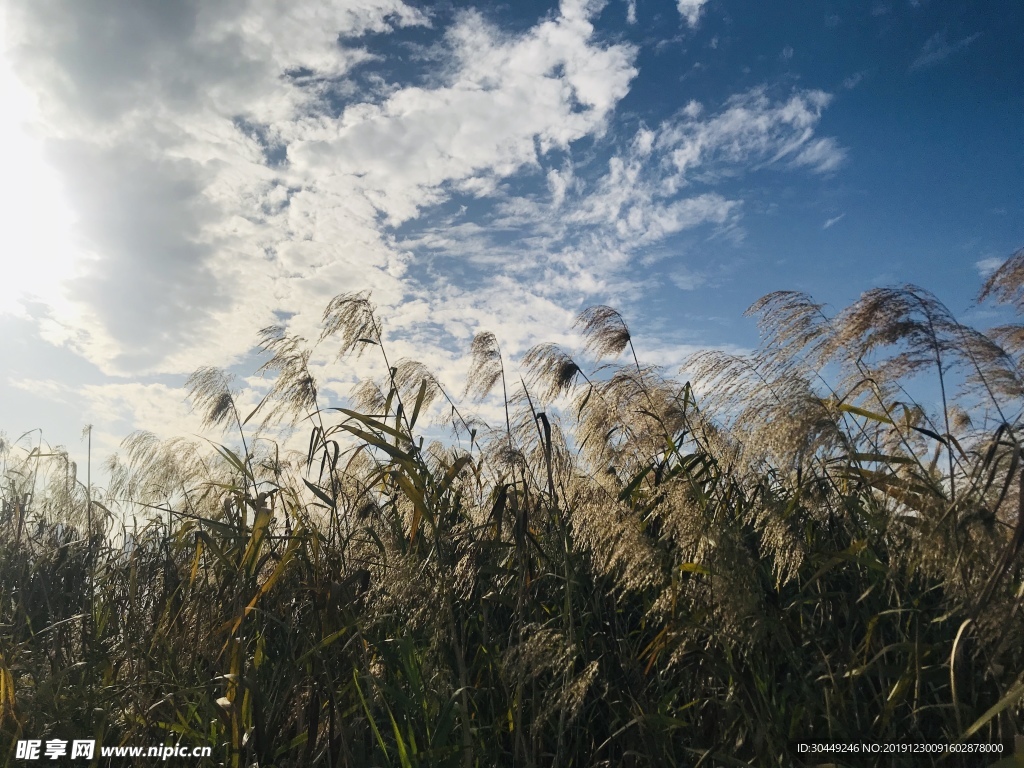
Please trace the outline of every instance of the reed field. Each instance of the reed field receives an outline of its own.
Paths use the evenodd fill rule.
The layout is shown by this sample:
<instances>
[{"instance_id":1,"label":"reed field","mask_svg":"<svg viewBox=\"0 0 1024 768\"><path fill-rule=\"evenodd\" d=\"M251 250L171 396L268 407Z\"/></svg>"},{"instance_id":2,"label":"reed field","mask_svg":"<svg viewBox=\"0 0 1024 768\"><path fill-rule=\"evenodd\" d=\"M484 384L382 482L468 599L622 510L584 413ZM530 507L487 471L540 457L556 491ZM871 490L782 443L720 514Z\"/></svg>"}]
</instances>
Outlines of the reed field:
<instances>
[{"instance_id":1,"label":"reed field","mask_svg":"<svg viewBox=\"0 0 1024 768\"><path fill-rule=\"evenodd\" d=\"M585 768L590 766L1007 765L1024 715L1024 471L1020 439L1024 401L1024 320L983 332L963 325L927 290L910 286L872 290L833 317L805 294L773 292L750 308L763 332L761 348L744 357L709 351L693 358L681 374L641 363L624 317L603 305L581 312L579 353L543 344L513 363L488 332L474 338L467 391L450 392L418 361L389 358L386 324L363 293L338 296L326 309L319 344L358 368L380 355L386 376L362 381L345 408L328 407L309 368L311 344L273 327L259 337L273 390L254 412L243 412L225 372L202 368L187 383L192 403L218 431L213 442L133 434L110 464L107 489L86 488L63 452L22 439L3 442L0 529L0 751L13 766L17 739L94 739L101 745L179 744L212 747L212 757L189 765ZM810 754L797 747L808 743L1006 745L1005 753ZM1024 250L989 277L978 298L1024 314ZM292 456L270 437L289 424L308 435L308 451ZM503 417L489 425L473 415L480 402Z\"/></svg>"}]
</instances>

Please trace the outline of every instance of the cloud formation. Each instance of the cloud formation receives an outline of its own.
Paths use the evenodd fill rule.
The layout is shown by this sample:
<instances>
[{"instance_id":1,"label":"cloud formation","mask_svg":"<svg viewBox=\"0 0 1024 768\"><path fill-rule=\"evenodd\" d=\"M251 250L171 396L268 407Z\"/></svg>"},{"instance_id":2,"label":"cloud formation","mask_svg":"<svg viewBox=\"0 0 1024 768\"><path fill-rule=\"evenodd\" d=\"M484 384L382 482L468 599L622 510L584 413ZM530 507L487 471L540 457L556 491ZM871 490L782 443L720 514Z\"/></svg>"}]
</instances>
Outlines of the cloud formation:
<instances>
[{"instance_id":1,"label":"cloud formation","mask_svg":"<svg viewBox=\"0 0 1024 768\"><path fill-rule=\"evenodd\" d=\"M177 372L191 363L236 357L273 307L289 313L325 300L345 284L339 277L358 268L362 283L397 303L408 256L389 246L387 230L443 200L456 188L484 193L499 179L586 135L598 135L635 74L631 47L595 42L587 3L566 1L557 15L518 35L505 34L471 11L461 14L444 34L439 72L430 86L391 84L382 96L360 87L354 70L375 58L358 36L431 23L423 13L395 0L372 0L336 8L316 2L281 4L259 13L243 2L201 6L127 3L123 13L95 13L79 3L21 3L17 9L17 66L50 106L43 116L52 159L69 181L71 203L78 213L85 268L73 291L73 308L48 320L48 339L70 345L111 373Z\"/></svg>"},{"instance_id":2,"label":"cloud formation","mask_svg":"<svg viewBox=\"0 0 1024 768\"><path fill-rule=\"evenodd\" d=\"M987 278L997 270L1004 263L1005 259L1001 257L988 257L975 262L975 267L982 278Z\"/></svg>"},{"instance_id":3,"label":"cloud formation","mask_svg":"<svg viewBox=\"0 0 1024 768\"><path fill-rule=\"evenodd\" d=\"M677 0L677 7L678 11L690 28L697 26L705 6L709 0Z\"/></svg>"},{"instance_id":4,"label":"cloud formation","mask_svg":"<svg viewBox=\"0 0 1024 768\"><path fill-rule=\"evenodd\" d=\"M68 0L16 0L15 64L45 105L38 127L76 216L80 259L67 302L37 316L42 337L96 364L110 380L80 392L99 419L121 410L146 427L171 395L165 383L126 385L117 378L179 374L243 359L260 327L283 322L291 332L315 339L322 308L338 292L367 290L381 309L394 356L419 358L457 389L463 350L482 327L497 333L507 354L518 355L540 340L572 343L572 318L586 303L639 301L659 284L633 267L681 235L703 238L741 237L745 202L728 182L758 172L830 173L846 160L846 151L835 139L818 135L819 120L833 97L819 90L754 87L712 103L690 101L675 113L647 123L620 113L638 74L639 47L596 30L602 3L571 0L529 24L513 29L476 10L428 14L398 0L362 0L339 7L313 0L258 6L254 0L164 5L126 3L120 15ZM311 361L330 391L342 392L355 376L331 363L327 350ZM693 289L708 279L700 272L674 264L669 282ZM705 2L683 2L678 9L689 26L697 25ZM168 406L181 429L192 424Z\"/></svg>"},{"instance_id":5,"label":"cloud formation","mask_svg":"<svg viewBox=\"0 0 1024 768\"><path fill-rule=\"evenodd\" d=\"M940 31L931 36L923 45L918 55L910 66L911 72L929 68L936 65L956 52L966 49L980 36L979 32L951 43L947 41L947 35L946 31Z\"/></svg>"}]
</instances>

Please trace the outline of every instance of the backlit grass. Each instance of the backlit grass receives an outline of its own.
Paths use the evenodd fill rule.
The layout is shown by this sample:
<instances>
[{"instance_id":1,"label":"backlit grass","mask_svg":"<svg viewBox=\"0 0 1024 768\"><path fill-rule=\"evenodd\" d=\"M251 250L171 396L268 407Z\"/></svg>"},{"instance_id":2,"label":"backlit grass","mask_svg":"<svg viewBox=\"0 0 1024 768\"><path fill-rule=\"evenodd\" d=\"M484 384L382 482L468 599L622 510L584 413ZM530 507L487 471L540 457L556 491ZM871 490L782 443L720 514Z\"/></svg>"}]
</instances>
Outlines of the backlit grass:
<instances>
[{"instance_id":1,"label":"backlit grass","mask_svg":"<svg viewBox=\"0 0 1024 768\"><path fill-rule=\"evenodd\" d=\"M460 766L989 765L999 757L810 757L796 750L798 741L898 743L1009 742L1019 733L1024 680L1021 549L1024 539L1020 430L1024 385L1024 324L983 333L960 324L930 293L909 287L874 290L833 318L800 293L771 293L752 307L765 333L762 348L743 358L708 352L691 361L684 378L639 362L624 318L605 306L581 314L582 355L545 344L516 364L504 358L493 334L476 336L467 391L457 398L416 361L388 359L385 333L366 295L342 295L326 309L322 339L358 364L355 352L384 355L386 378L361 383L348 408L325 408L303 342L274 327L261 334L273 390L255 413L241 413L225 374L204 368L188 381L192 401L225 436L220 446L134 434L111 466L111 487L91 498L63 454L27 439L4 444L0 531L0 747L10 764L16 738L96 738L101 745L175 743L213 746L213 764L233 766ZM991 277L982 294L1022 310L1024 251ZM266 435L282 421L309 430L308 452L285 456ZM474 402L495 397L505 419L489 426L472 417ZM906 394L924 378L938 405L924 408ZM424 441L428 415L450 429L450 440Z\"/></svg>"}]
</instances>

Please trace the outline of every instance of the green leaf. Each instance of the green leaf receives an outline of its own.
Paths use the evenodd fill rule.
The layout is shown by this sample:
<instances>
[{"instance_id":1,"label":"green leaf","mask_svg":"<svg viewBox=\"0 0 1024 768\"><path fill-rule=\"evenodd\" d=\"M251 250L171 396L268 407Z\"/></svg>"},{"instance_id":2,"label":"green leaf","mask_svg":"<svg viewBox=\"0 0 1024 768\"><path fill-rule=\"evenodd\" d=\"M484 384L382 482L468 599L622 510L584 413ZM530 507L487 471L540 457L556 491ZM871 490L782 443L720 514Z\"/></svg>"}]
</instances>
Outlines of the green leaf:
<instances>
[{"instance_id":1,"label":"green leaf","mask_svg":"<svg viewBox=\"0 0 1024 768\"><path fill-rule=\"evenodd\" d=\"M648 473L652 470L652 466L647 466L633 478L625 488L619 493L618 498L619 501L625 501L629 499Z\"/></svg>"},{"instance_id":2,"label":"green leaf","mask_svg":"<svg viewBox=\"0 0 1024 768\"><path fill-rule=\"evenodd\" d=\"M241 424L244 426L250 421L255 414L259 411L269 398L271 393L269 391L268 394L263 397L259 403L246 417Z\"/></svg>"},{"instance_id":3,"label":"green leaf","mask_svg":"<svg viewBox=\"0 0 1024 768\"><path fill-rule=\"evenodd\" d=\"M893 421L888 417L850 404L840 404L839 410L861 416L872 420L892 425Z\"/></svg>"},{"instance_id":4,"label":"green leaf","mask_svg":"<svg viewBox=\"0 0 1024 768\"><path fill-rule=\"evenodd\" d=\"M378 430L391 436L406 442L411 442L410 436L394 428L379 420L367 415L345 408L336 408L336 410L360 422L374 430ZM347 430L351 431L350 425L341 425Z\"/></svg>"},{"instance_id":5,"label":"green leaf","mask_svg":"<svg viewBox=\"0 0 1024 768\"><path fill-rule=\"evenodd\" d=\"M330 497L318 486L303 477L303 481L308 488L321 500L330 508L332 509L336 508L336 501Z\"/></svg>"},{"instance_id":6,"label":"green leaf","mask_svg":"<svg viewBox=\"0 0 1024 768\"><path fill-rule=\"evenodd\" d=\"M861 461L879 462L887 464L912 464L916 463L914 460L906 457L877 453L851 453L850 458L854 460Z\"/></svg>"},{"instance_id":7,"label":"green leaf","mask_svg":"<svg viewBox=\"0 0 1024 768\"><path fill-rule=\"evenodd\" d=\"M411 430L415 425L426 395L427 389L427 379L423 378L415 401L413 411L408 424Z\"/></svg>"},{"instance_id":8,"label":"green leaf","mask_svg":"<svg viewBox=\"0 0 1024 768\"><path fill-rule=\"evenodd\" d=\"M389 754L385 743L359 684L358 671L353 668L353 678L358 696L362 705L363 710L366 715L369 724L377 742L380 747L387 762L391 765Z\"/></svg>"},{"instance_id":9,"label":"green leaf","mask_svg":"<svg viewBox=\"0 0 1024 768\"><path fill-rule=\"evenodd\" d=\"M1024 695L1024 680L1013 686L1002 699L985 712L980 718L965 731L960 740L965 741L971 737L987 724L991 720L1004 710L1013 705Z\"/></svg>"},{"instance_id":10,"label":"green leaf","mask_svg":"<svg viewBox=\"0 0 1024 768\"><path fill-rule=\"evenodd\" d=\"M710 575L710 570L706 567L697 563L691 562L686 562L679 565L679 570L683 572L699 574L700 575Z\"/></svg>"},{"instance_id":11,"label":"green leaf","mask_svg":"<svg viewBox=\"0 0 1024 768\"><path fill-rule=\"evenodd\" d=\"M351 425L346 424L341 427L351 434L361 439L369 445L384 451L396 459L412 467L412 455L393 446L380 437L364 431Z\"/></svg>"},{"instance_id":12,"label":"green leaf","mask_svg":"<svg viewBox=\"0 0 1024 768\"><path fill-rule=\"evenodd\" d=\"M447 492L460 471L468 464L472 464L472 458L467 455L463 455L455 460L446 473L439 487L439 494L442 495Z\"/></svg>"}]
</instances>

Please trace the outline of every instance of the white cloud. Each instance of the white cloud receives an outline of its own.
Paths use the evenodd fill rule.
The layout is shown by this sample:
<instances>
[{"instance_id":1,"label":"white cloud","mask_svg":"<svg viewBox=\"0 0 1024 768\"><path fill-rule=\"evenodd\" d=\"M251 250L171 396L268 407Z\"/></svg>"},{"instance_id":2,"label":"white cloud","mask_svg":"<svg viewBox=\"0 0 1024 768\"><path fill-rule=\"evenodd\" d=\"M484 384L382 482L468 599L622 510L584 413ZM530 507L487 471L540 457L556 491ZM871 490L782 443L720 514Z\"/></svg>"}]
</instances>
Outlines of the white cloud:
<instances>
[{"instance_id":1,"label":"white cloud","mask_svg":"<svg viewBox=\"0 0 1024 768\"><path fill-rule=\"evenodd\" d=\"M482 327L496 332L507 355L518 355L541 339L572 344L575 313L593 299L626 306L656 287L635 275L636 261L680 233L714 237L737 232L744 203L715 188L719 181L761 168L833 170L845 154L834 139L815 136L830 95L809 89L772 99L764 87L736 95L718 108L692 100L676 115L624 138L607 129L637 73L634 46L602 41L593 27L601 2L569 2L528 28L508 33L476 11L461 11L447 28L431 32L434 46L402 61L403 76L389 74L388 48L358 36L439 23L397 0L358 0L337 8L310 0L259 7L245 0L198 6L133 5L121 15L91 15L80 4L19 0L18 69L47 104L41 131L66 184L86 258L69 307L51 308L40 322L43 336L95 362L108 377L186 373L201 365L225 365L244 357L258 329L285 318L290 331L316 339L321 310L332 296L347 290L371 290L385 320L391 358L419 358L457 393L470 336ZM178 432L198 429L178 390L168 384L109 382L79 389L90 420ZM312 360L330 392L343 392L357 374L331 362L327 344ZM680 267L671 275L677 286L696 287L703 278ZM679 5L688 25L697 24L704 2ZM367 355L361 373L384 370Z\"/></svg>"},{"instance_id":2,"label":"white cloud","mask_svg":"<svg viewBox=\"0 0 1024 768\"><path fill-rule=\"evenodd\" d=\"M331 9L310 1L257 9L246 1L204 5L130 4L117 13L96 14L78 3L11 3L12 54L18 74L38 93L44 109L38 129L64 179L70 206L79 219L75 234L85 258L66 305L53 310L44 330L49 341L67 344L109 372L173 371L238 355L251 332L265 322L280 264L265 262L266 245L285 238L271 232L286 216L266 213L282 180L267 164L266 148L254 139L249 126L262 126L266 142L278 141L282 126L319 105L323 95L292 82L284 73L303 68L337 79L366 58L365 50L337 45L339 37L427 22L422 14L397 0L362 0Z\"/></svg>"},{"instance_id":3,"label":"white cloud","mask_svg":"<svg viewBox=\"0 0 1024 768\"><path fill-rule=\"evenodd\" d=\"M76 250L71 233L74 218L67 204L59 175L46 161L44 145L32 133L30 126L38 111L38 98L16 78L8 63L6 34L0 33L0 100L4 104L0 116L0 165L3 169L3 182L0 186L0 232L3 238L5 268L0 283L0 313L27 317L26 304L34 300L56 305L63 302L63 282L72 277L78 262ZM5 32L3 10L0 8L0 28Z\"/></svg>"},{"instance_id":4,"label":"white cloud","mask_svg":"<svg viewBox=\"0 0 1024 768\"><path fill-rule=\"evenodd\" d=\"M518 339L521 327L534 328L538 325L521 314L522 285L531 285L530 292L551 302L547 336L569 333L568 317L554 310L557 306L578 309L591 297L625 307L655 288L634 269L638 259L646 258L651 248L679 234L704 228L710 236L740 237L742 200L730 199L713 188L717 182L761 167L805 165L816 171L835 166L826 148L834 155L842 151L834 141L819 146L813 132L829 97L821 92L803 91L773 101L762 88L731 98L719 111L707 113L696 101L655 127L641 126L620 151L612 155L603 174L577 173L571 163L546 171L546 193L502 196L491 217L466 221L450 216L399 244L412 251L436 254L439 264L471 262L481 270L482 278L449 285L443 300L426 298L431 306L459 307L459 312L493 330L503 328ZM703 278L681 268L669 277L680 287L696 287ZM518 286L513 293L505 289L509 284Z\"/></svg>"},{"instance_id":5,"label":"white cloud","mask_svg":"<svg viewBox=\"0 0 1024 768\"><path fill-rule=\"evenodd\" d=\"M699 21L705 5L709 0L677 0L677 8L679 13L690 27L696 27Z\"/></svg>"},{"instance_id":6,"label":"white cloud","mask_svg":"<svg viewBox=\"0 0 1024 768\"><path fill-rule=\"evenodd\" d=\"M947 42L945 31L939 31L926 41L917 57L910 66L910 71L916 71L928 68L937 64L954 53L967 48L980 36L980 32L976 33L952 43Z\"/></svg>"},{"instance_id":7,"label":"white cloud","mask_svg":"<svg viewBox=\"0 0 1024 768\"><path fill-rule=\"evenodd\" d=\"M673 284L681 290L688 291L692 291L704 285L707 281L707 277L701 273L695 272L686 268L681 267L670 272L669 277Z\"/></svg>"},{"instance_id":8,"label":"white cloud","mask_svg":"<svg viewBox=\"0 0 1024 768\"><path fill-rule=\"evenodd\" d=\"M54 379L43 379L15 378L7 377L7 383L14 388L39 396L45 396L48 400L63 403L68 403L67 397L68 393L66 385Z\"/></svg>"},{"instance_id":9,"label":"white cloud","mask_svg":"<svg viewBox=\"0 0 1024 768\"><path fill-rule=\"evenodd\" d=\"M668 181L681 185L687 183L693 175L719 172L730 173L729 166L765 166L787 159L816 171L831 170L841 163L844 152L833 138L813 139L815 127L823 111L833 97L819 90L798 91L786 100L773 102L762 86L730 98L721 112L709 119L687 118L667 127L658 137L658 147L668 151L669 159L678 173Z\"/></svg>"},{"instance_id":10,"label":"white cloud","mask_svg":"<svg viewBox=\"0 0 1024 768\"><path fill-rule=\"evenodd\" d=\"M110 373L175 372L239 357L273 308L299 315L293 322L311 325L318 309L358 273L359 287L372 289L385 306L398 304L409 288L402 281L411 255L396 249L379 216L392 226L410 220L455 192L494 195L498 181L587 135L600 135L634 75L632 47L595 42L590 19L600 4L566 1L558 14L517 35L505 34L474 12L463 13L445 35L440 77L432 85L388 86L380 100L358 101L352 71L375 57L351 37L430 21L399 0L369 0L332 7L310 1L254 10L247 1L201 6L133 6L122 14L92 14L77 4L19 4L16 55L20 74L47 97L46 134L81 223L77 233L87 254L86 271L75 285L74 302L44 321L47 340L72 347ZM352 103L338 111L339 92Z\"/></svg>"},{"instance_id":11,"label":"white cloud","mask_svg":"<svg viewBox=\"0 0 1024 768\"><path fill-rule=\"evenodd\" d=\"M843 81L843 88L850 90L858 86L866 75L866 71L859 71L847 77Z\"/></svg>"},{"instance_id":12,"label":"white cloud","mask_svg":"<svg viewBox=\"0 0 1024 768\"><path fill-rule=\"evenodd\" d=\"M625 46L596 46L589 43L593 28L580 9L562 10L570 15L543 22L522 37L508 39L475 12L466 12L448 36L458 66L448 82L436 89L402 88L380 105L363 104L347 109L338 122L310 132L300 132L290 144L289 155L298 174L320 175L327 166L349 186L364 192L391 224L399 224L417 216L422 207L443 199L443 185L485 175L508 176L552 149L566 149L574 140L603 131L611 108L625 95L636 71L632 66L633 49Z\"/></svg>"},{"instance_id":13,"label":"white cloud","mask_svg":"<svg viewBox=\"0 0 1024 768\"><path fill-rule=\"evenodd\" d=\"M637 253L678 233L708 225L716 232L735 231L743 204L707 187L723 179L776 164L808 167L814 171L832 170L845 154L833 139L815 139L814 128L830 97L819 91L800 91L785 99L772 101L761 87L730 99L718 113L706 114L699 102L691 102L676 116L652 128L641 126L627 145L609 159L605 173L585 183L570 165L547 171L548 196L508 196L502 199L487 229L475 223L446 219L420 236L402 242L410 250L423 249L468 259L487 269L526 275L542 267L548 271L537 290L546 291L564 284L570 296L627 283L622 274ZM515 247L504 246L493 233L515 232ZM555 265L562 273L556 277L549 272Z\"/></svg>"},{"instance_id":14,"label":"white cloud","mask_svg":"<svg viewBox=\"0 0 1024 768\"><path fill-rule=\"evenodd\" d=\"M572 168L570 166L561 171L553 168L548 171L547 176L548 187L551 195L551 204L554 209L561 207L565 200L567 193L574 181Z\"/></svg>"},{"instance_id":15,"label":"white cloud","mask_svg":"<svg viewBox=\"0 0 1024 768\"><path fill-rule=\"evenodd\" d=\"M90 422L108 425L120 422L127 422L162 437L202 432L201 420L186 403L184 390L163 384L112 383L99 385L87 385L80 390L87 405L87 415Z\"/></svg>"},{"instance_id":16,"label":"white cloud","mask_svg":"<svg viewBox=\"0 0 1024 768\"><path fill-rule=\"evenodd\" d=\"M988 257L975 262L975 266L982 278L987 278L999 268L1004 263L1004 259L996 257Z\"/></svg>"},{"instance_id":17,"label":"white cloud","mask_svg":"<svg viewBox=\"0 0 1024 768\"><path fill-rule=\"evenodd\" d=\"M201 418L192 412L185 400L184 389L160 383L114 382L102 384L75 385L60 379L19 378L7 380L8 385L44 399L49 403L59 403L73 408L80 416L81 424L93 424L93 470L94 480L103 478L100 460L118 451L121 440L132 430L149 431L161 438L198 435L203 432ZM87 460L84 443L76 441L67 446L72 458L82 466Z\"/></svg>"},{"instance_id":18,"label":"white cloud","mask_svg":"<svg viewBox=\"0 0 1024 768\"><path fill-rule=\"evenodd\" d=\"M800 150L793 159L793 164L799 166L805 166L818 173L824 173L834 170L843 164L848 156L846 150L838 145L837 141L832 136L807 142Z\"/></svg>"},{"instance_id":19,"label":"white cloud","mask_svg":"<svg viewBox=\"0 0 1024 768\"><path fill-rule=\"evenodd\" d=\"M837 216L827 219L822 226L822 229L829 229L844 218L845 218L846 214L845 212Z\"/></svg>"}]
</instances>

